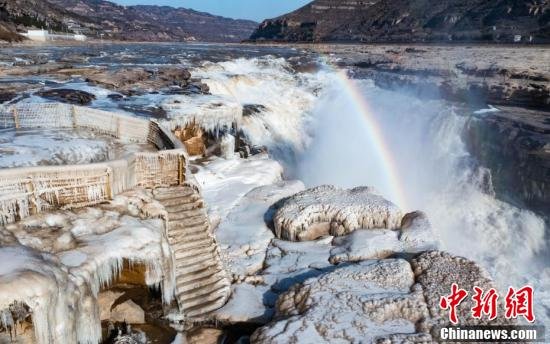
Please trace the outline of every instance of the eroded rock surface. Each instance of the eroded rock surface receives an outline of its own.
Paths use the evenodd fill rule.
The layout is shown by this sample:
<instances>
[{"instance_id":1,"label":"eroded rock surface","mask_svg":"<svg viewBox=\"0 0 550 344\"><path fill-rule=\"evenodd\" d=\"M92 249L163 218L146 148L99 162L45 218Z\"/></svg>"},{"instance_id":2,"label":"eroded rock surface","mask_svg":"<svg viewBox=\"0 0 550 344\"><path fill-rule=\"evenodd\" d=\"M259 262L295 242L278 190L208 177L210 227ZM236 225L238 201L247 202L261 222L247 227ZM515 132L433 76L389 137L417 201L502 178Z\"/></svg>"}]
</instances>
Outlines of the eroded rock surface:
<instances>
[{"instance_id":1,"label":"eroded rock surface","mask_svg":"<svg viewBox=\"0 0 550 344\"><path fill-rule=\"evenodd\" d=\"M379 228L394 229L400 227L402 215L401 210L394 204L375 193L373 189L368 187L359 187L348 190L339 189L333 186L326 185L313 188L299 193L284 200L274 216L275 233L277 237L292 241L311 240L328 234L337 236L347 234L359 228Z\"/></svg>"}]
</instances>

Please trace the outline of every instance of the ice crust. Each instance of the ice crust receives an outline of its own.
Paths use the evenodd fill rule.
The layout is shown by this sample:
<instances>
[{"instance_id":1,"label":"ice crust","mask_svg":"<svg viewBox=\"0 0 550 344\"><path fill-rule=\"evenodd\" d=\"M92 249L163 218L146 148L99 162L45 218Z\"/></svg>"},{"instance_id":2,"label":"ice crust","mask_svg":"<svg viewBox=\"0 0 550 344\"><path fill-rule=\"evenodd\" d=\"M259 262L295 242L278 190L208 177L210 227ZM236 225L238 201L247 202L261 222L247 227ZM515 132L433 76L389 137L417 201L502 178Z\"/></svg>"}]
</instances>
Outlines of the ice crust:
<instances>
[{"instance_id":1,"label":"ice crust","mask_svg":"<svg viewBox=\"0 0 550 344\"><path fill-rule=\"evenodd\" d=\"M338 236L348 234L359 228L370 229L376 228L395 229L400 228L402 217L401 210L395 205L378 194L370 187L358 187L348 190L339 189L329 185L325 185L309 189L294 195L285 200L275 214L274 219L275 233L278 238L294 241L307 240L320 236L319 234L327 234ZM321 228L319 233L319 226L330 226L325 229Z\"/></svg>"},{"instance_id":2,"label":"ice crust","mask_svg":"<svg viewBox=\"0 0 550 344\"><path fill-rule=\"evenodd\" d=\"M117 197L114 201L99 208L85 208L75 212L66 211L34 216L0 230L2 235L0 251L0 259L11 263L0 265L0 309L6 309L15 301L25 302L31 309L36 343L98 343L101 339L101 329L97 299L98 292L111 284L120 273L124 261L134 264L143 264L146 268L146 285L162 288L163 302L168 303L173 299L175 279L171 251L167 241L163 219L146 217L161 217L163 208L153 200L149 193L140 189Z\"/></svg>"}]
</instances>

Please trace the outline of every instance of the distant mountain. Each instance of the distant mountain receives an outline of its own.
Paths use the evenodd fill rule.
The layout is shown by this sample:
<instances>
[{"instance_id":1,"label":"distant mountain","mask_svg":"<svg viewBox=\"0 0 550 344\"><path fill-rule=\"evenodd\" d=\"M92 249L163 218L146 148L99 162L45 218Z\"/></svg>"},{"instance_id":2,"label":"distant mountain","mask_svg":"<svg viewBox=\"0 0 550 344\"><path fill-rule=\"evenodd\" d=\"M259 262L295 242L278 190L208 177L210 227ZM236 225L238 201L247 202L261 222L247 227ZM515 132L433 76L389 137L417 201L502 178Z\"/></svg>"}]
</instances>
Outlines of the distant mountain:
<instances>
[{"instance_id":1,"label":"distant mountain","mask_svg":"<svg viewBox=\"0 0 550 344\"><path fill-rule=\"evenodd\" d=\"M325 41L379 42L423 42L474 41L511 42L521 37L521 41L550 42L550 0L363 0L316 0L295 11L277 18L265 20L251 36L251 40L290 41L320 42Z\"/></svg>"},{"instance_id":2,"label":"distant mountain","mask_svg":"<svg viewBox=\"0 0 550 344\"><path fill-rule=\"evenodd\" d=\"M12 32L17 30L23 31L29 28L49 28L56 31L80 32L93 37L102 37L106 39L137 41L186 41L190 40L224 42L238 42L249 37L258 24L252 21L244 20L236 20L187 9L164 6L121 6L108 1L98 0L0 0L0 39L2 39L2 28Z\"/></svg>"}]
</instances>

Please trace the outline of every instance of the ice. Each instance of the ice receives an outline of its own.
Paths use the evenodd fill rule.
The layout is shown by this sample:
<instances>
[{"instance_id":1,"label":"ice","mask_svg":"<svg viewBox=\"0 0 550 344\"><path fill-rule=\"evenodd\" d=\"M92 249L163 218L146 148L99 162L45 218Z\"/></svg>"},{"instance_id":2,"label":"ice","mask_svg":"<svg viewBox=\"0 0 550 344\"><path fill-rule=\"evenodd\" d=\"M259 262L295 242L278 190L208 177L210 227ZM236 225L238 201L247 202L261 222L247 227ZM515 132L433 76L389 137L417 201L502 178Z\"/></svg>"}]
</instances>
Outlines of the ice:
<instances>
[{"instance_id":1,"label":"ice","mask_svg":"<svg viewBox=\"0 0 550 344\"><path fill-rule=\"evenodd\" d=\"M96 296L101 289L109 286L120 274L124 260L131 264L143 264L146 268L146 285L161 287L163 300L167 305L173 300L175 279L171 251L167 241L164 223L161 219L143 219L128 215L129 209L120 205L138 204L140 209L146 206L153 210L157 205L145 191L134 191L118 196L118 203L106 204L99 208L86 208L75 212L65 211L33 216L22 222L9 225L6 229L8 236L3 235L3 240L11 246L0 246L0 260L11 262L0 266L0 311L15 301L22 301L31 308L35 336L38 343L56 343L65 342L98 343L102 337ZM10 234L15 240L9 239Z\"/></svg>"},{"instance_id":2,"label":"ice","mask_svg":"<svg viewBox=\"0 0 550 344\"><path fill-rule=\"evenodd\" d=\"M214 133L225 128L231 128L233 124L239 122L242 116L242 105L227 97L212 95L198 95L196 96L172 96L165 99L161 102L162 108L166 110L169 121L164 121L174 130L177 126L184 127L191 124L195 124L207 131Z\"/></svg>"},{"instance_id":3,"label":"ice","mask_svg":"<svg viewBox=\"0 0 550 344\"><path fill-rule=\"evenodd\" d=\"M222 258L233 277L237 280L261 270L263 266L268 245L274 236L272 231L266 223L265 215L271 206L280 199L291 195L303 189L303 184L298 181L284 181L269 185L254 188L242 197L225 218L220 223L215 233L221 249Z\"/></svg>"},{"instance_id":4,"label":"ice","mask_svg":"<svg viewBox=\"0 0 550 344\"><path fill-rule=\"evenodd\" d=\"M491 105L489 105L489 107L485 109L481 109L473 112L474 114L479 115L485 114L488 113L498 112L501 111L497 108Z\"/></svg>"},{"instance_id":5,"label":"ice","mask_svg":"<svg viewBox=\"0 0 550 344\"><path fill-rule=\"evenodd\" d=\"M277 162L273 160L266 154L259 154L247 159L241 159L239 158L228 160L217 157L213 157L200 165L195 165L198 169L194 176L198 184L201 188L203 197L208 205L208 211L211 222L215 224L227 216L229 212L245 194L257 187L272 184L282 180L283 167Z\"/></svg>"}]
</instances>

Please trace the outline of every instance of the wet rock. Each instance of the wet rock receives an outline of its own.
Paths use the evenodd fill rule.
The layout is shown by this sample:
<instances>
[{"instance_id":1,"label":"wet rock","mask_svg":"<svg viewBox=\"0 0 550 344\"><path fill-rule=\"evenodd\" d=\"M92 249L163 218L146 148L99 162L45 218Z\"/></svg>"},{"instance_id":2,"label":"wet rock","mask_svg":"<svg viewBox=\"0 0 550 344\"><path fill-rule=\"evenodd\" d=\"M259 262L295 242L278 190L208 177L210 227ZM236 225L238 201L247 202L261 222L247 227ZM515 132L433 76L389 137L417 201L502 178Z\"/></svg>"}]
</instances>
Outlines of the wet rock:
<instances>
[{"instance_id":1,"label":"wet rock","mask_svg":"<svg viewBox=\"0 0 550 344\"><path fill-rule=\"evenodd\" d=\"M166 118L166 111L162 107L158 106L145 106L130 104L119 104L118 107L126 111L127 111L148 117L157 118Z\"/></svg>"},{"instance_id":2,"label":"wet rock","mask_svg":"<svg viewBox=\"0 0 550 344\"><path fill-rule=\"evenodd\" d=\"M176 86L172 86L167 89L162 92L170 95L192 95L209 94L210 92L208 85L198 81L192 82Z\"/></svg>"},{"instance_id":3,"label":"wet rock","mask_svg":"<svg viewBox=\"0 0 550 344\"><path fill-rule=\"evenodd\" d=\"M333 186L325 185L306 190L288 198L282 202L274 217L275 232L277 237L292 241L311 240L328 234L336 236L344 235L361 228L365 229L376 228L396 229L400 227L402 215L400 210L397 206L375 193L373 189L368 187L359 187L348 190L339 189Z\"/></svg>"},{"instance_id":4,"label":"wet rock","mask_svg":"<svg viewBox=\"0 0 550 344\"><path fill-rule=\"evenodd\" d=\"M266 106L259 104L247 104L243 105L243 117L248 117L266 110L267 109Z\"/></svg>"},{"instance_id":5,"label":"wet rock","mask_svg":"<svg viewBox=\"0 0 550 344\"><path fill-rule=\"evenodd\" d=\"M158 70L158 75L161 80L184 84L191 78L191 73L186 69L174 67L167 67Z\"/></svg>"},{"instance_id":6,"label":"wet rock","mask_svg":"<svg viewBox=\"0 0 550 344\"><path fill-rule=\"evenodd\" d=\"M115 101L119 101L124 99L124 95L118 94L111 94L107 95L108 98Z\"/></svg>"},{"instance_id":7,"label":"wet rock","mask_svg":"<svg viewBox=\"0 0 550 344\"><path fill-rule=\"evenodd\" d=\"M132 324L145 324L145 314L143 310L135 303L131 300L124 301L124 303L117 305L112 309L110 318L112 321L125 322Z\"/></svg>"},{"instance_id":8,"label":"wet rock","mask_svg":"<svg viewBox=\"0 0 550 344\"><path fill-rule=\"evenodd\" d=\"M146 80L150 78L152 74L143 68L122 68L124 69L102 71L98 73L95 73L87 77L87 81L110 88L119 89L126 89L131 88L131 86L139 82Z\"/></svg>"},{"instance_id":9,"label":"wet rock","mask_svg":"<svg viewBox=\"0 0 550 344\"><path fill-rule=\"evenodd\" d=\"M0 103L8 102L9 101L13 99L17 96L17 94L10 92L0 92Z\"/></svg>"},{"instance_id":10,"label":"wet rock","mask_svg":"<svg viewBox=\"0 0 550 344\"><path fill-rule=\"evenodd\" d=\"M80 105L87 105L96 99L95 95L84 91L71 89L51 89L37 92L34 94L47 99L71 104Z\"/></svg>"}]
</instances>

